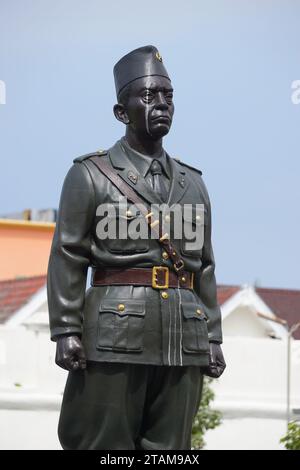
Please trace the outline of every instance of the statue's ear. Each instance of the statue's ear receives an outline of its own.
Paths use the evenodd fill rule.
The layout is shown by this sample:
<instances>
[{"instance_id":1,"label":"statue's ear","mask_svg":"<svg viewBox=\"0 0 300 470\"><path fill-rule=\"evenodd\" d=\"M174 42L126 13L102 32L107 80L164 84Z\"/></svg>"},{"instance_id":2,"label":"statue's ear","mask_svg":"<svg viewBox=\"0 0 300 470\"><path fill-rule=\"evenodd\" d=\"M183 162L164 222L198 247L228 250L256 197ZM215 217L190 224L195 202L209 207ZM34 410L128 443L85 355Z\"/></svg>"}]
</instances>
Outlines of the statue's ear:
<instances>
[{"instance_id":1,"label":"statue's ear","mask_svg":"<svg viewBox=\"0 0 300 470\"><path fill-rule=\"evenodd\" d=\"M114 114L117 120L118 120L124 124L126 125L130 122L124 105L120 103L116 104L115 104L113 108Z\"/></svg>"}]
</instances>

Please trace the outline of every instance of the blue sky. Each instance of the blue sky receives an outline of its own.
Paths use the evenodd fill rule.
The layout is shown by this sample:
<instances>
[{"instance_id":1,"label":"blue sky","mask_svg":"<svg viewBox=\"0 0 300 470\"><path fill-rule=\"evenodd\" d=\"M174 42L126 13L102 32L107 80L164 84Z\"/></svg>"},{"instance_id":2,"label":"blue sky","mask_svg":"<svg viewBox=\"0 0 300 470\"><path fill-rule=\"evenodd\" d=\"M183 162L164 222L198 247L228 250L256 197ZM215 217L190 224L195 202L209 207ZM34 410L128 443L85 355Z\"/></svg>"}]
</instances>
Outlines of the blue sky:
<instances>
[{"instance_id":1,"label":"blue sky","mask_svg":"<svg viewBox=\"0 0 300 470\"><path fill-rule=\"evenodd\" d=\"M137 1L67 0L0 0L0 79L6 83L6 105L0 105L0 153L1 157L0 188L0 214L29 208L57 207L63 179L74 157L97 149L110 147L124 132L123 126L114 119L112 109L115 99L112 69L115 62L127 52L142 45L153 44L159 48L175 88L175 115L172 130L163 143L169 154L201 169L210 194L213 210L213 236L218 282L229 284L257 283L262 286L300 288L299 210L300 196L300 105L291 104L291 83L300 79L300 1L238 0Z\"/></svg>"}]
</instances>

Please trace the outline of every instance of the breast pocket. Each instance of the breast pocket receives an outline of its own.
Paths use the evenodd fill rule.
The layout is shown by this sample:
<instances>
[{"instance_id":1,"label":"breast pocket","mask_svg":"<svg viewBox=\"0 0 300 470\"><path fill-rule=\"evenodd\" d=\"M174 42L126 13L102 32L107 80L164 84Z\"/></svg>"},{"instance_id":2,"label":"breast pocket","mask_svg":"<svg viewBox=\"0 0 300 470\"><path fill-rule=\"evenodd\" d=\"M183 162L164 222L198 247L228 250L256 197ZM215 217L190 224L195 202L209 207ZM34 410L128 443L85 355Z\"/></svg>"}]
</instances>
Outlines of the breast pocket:
<instances>
[{"instance_id":1,"label":"breast pocket","mask_svg":"<svg viewBox=\"0 0 300 470\"><path fill-rule=\"evenodd\" d=\"M110 213L102 218L97 224L96 232L107 250L113 253L126 254L147 252L149 248L148 226L145 218L140 211L128 208L127 210L119 210L119 206L114 205L114 210Z\"/></svg>"},{"instance_id":2,"label":"breast pocket","mask_svg":"<svg viewBox=\"0 0 300 470\"><path fill-rule=\"evenodd\" d=\"M184 352L189 353L196 353L209 354L209 346L207 322L207 318L202 305L194 302L182 302L181 306L182 316L182 331L183 329L182 345Z\"/></svg>"},{"instance_id":3,"label":"breast pocket","mask_svg":"<svg viewBox=\"0 0 300 470\"><path fill-rule=\"evenodd\" d=\"M181 250L182 254L188 256L201 257L203 248L205 231L205 227L207 223L207 210L203 207L202 209L195 211L183 211L182 218L182 227Z\"/></svg>"},{"instance_id":4,"label":"breast pocket","mask_svg":"<svg viewBox=\"0 0 300 470\"><path fill-rule=\"evenodd\" d=\"M143 350L143 343L145 316L145 301L129 299L118 300L110 299L106 299L100 303L97 342L97 349L121 352L139 352Z\"/></svg>"}]
</instances>

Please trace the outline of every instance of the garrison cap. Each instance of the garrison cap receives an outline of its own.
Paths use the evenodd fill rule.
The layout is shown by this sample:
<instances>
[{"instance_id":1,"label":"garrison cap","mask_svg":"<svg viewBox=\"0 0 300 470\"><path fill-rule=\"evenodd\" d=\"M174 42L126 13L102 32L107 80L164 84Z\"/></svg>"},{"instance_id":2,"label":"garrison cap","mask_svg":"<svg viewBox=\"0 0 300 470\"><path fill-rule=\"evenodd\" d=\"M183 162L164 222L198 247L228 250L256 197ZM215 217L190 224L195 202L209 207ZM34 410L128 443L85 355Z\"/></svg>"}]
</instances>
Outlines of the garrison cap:
<instances>
[{"instance_id":1,"label":"garrison cap","mask_svg":"<svg viewBox=\"0 0 300 470\"><path fill-rule=\"evenodd\" d=\"M116 91L117 97L126 85L139 78L157 75L165 77L170 80L169 76L164 66L162 58L157 48L151 45L149 45L134 50L122 57L116 64L113 69Z\"/></svg>"}]
</instances>

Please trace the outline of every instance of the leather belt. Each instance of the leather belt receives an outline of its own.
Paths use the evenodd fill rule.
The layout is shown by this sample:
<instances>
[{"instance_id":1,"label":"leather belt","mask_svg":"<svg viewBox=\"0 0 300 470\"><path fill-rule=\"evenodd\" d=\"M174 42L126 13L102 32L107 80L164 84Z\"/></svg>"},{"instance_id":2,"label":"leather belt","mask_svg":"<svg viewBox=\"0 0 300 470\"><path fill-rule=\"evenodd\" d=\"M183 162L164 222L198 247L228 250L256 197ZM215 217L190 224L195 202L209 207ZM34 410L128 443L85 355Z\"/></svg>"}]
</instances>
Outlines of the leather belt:
<instances>
[{"instance_id":1,"label":"leather belt","mask_svg":"<svg viewBox=\"0 0 300 470\"><path fill-rule=\"evenodd\" d=\"M151 268L125 268L93 269L91 284L93 286L118 285L150 286L156 289L178 288L193 289L194 273L186 271L182 271L179 276L174 271L170 271L168 267L160 266L154 266Z\"/></svg>"}]
</instances>

